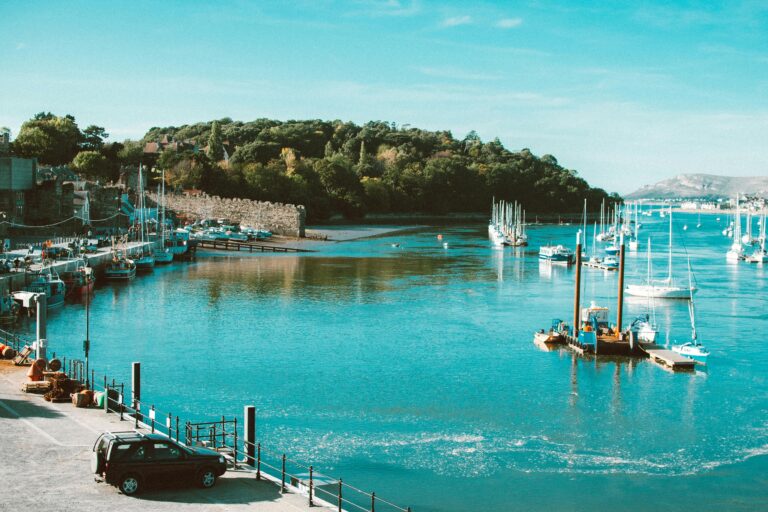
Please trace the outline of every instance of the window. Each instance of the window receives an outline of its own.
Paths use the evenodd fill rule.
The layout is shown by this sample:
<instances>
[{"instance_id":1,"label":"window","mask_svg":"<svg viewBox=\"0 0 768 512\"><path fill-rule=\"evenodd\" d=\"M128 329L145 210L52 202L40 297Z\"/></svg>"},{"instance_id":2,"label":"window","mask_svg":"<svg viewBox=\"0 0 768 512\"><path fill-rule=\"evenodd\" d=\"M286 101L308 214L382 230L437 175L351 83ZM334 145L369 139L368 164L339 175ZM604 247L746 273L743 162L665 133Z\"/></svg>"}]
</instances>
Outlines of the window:
<instances>
[{"instance_id":1,"label":"window","mask_svg":"<svg viewBox=\"0 0 768 512\"><path fill-rule=\"evenodd\" d=\"M181 452L179 448L175 445L169 443L163 442L155 442L154 445L154 455L153 459L160 461L177 460L181 458Z\"/></svg>"},{"instance_id":2,"label":"window","mask_svg":"<svg viewBox=\"0 0 768 512\"><path fill-rule=\"evenodd\" d=\"M135 461L143 461L145 458L146 450L144 445L139 445L128 458L128 460Z\"/></svg>"}]
</instances>

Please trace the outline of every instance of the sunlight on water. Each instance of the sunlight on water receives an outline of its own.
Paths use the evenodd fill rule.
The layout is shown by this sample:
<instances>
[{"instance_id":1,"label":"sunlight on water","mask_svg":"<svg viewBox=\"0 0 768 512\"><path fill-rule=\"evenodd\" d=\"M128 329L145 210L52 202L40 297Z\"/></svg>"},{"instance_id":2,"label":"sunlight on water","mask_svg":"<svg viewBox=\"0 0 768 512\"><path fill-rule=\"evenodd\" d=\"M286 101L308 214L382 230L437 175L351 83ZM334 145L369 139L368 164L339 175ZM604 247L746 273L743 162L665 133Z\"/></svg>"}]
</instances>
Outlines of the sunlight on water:
<instances>
[{"instance_id":1,"label":"sunlight on water","mask_svg":"<svg viewBox=\"0 0 768 512\"><path fill-rule=\"evenodd\" d=\"M690 256L700 291L696 297L700 338L712 352L709 368L690 374L673 374L647 361L623 359L581 359L563 350L544 352L532 345L532 334L556 318L572 318L573 270L538 263L539 242L573 243L576 226L532 226L532 248L494 250L486 239L486 226L432 228L337 244L322 252L305 255L214 256L160 269L127 285L101 283L92 307L92 359L99 370L127 380L130 361L141 360L144 374L143 393L164 410L195 419L240 414L244 404L257 404L260 441L388 498L426 510L508 510L511 502L524 511L570 504L567 491L547 493L548 486L566 488L576 476L591 485L620 486L635 475L662 492L674 492L680 476L696 477L768 452L768 403L763 333L768 332L765 268L725 262L728 240L722 236L714 216L703 216L701 229L676 230L675 277L687 281L685 250ZM645 240L653 236L655 275L666 276L666 221L649 218L642 229L640 252L628 254L627 284L646 278ZM83 306L69 306L49 319L52 350L77 358L84 334ZM686 302L655 302L662 339L686 341L691 333ZM607 305L615 315L616 275L585 268L584 300ZM647 311L646 300L627 300L625 319ZM585 510L600 500L587 497L579 501ZM676 223L695 225L678 214ZM435 237L442 232L448 250ZM699 495L701 510L710 505Z\"/></svg>"}]
</instances>

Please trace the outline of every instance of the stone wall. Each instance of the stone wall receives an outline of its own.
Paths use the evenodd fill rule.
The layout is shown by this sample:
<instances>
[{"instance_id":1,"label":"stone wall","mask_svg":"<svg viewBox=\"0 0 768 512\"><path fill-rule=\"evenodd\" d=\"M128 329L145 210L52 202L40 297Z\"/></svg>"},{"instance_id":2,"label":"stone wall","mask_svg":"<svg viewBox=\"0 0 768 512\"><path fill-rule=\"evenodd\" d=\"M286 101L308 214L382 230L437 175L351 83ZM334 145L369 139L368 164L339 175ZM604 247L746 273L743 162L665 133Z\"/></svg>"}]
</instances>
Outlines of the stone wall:
<instances>
[{"instance_id":1,"label":"stone wall","mask_svg":"<svg viewBox=\"0 0 768 512\"><path fill-rule=\"evenodd\" d=\"M168 209L175 211L178 215L191 217L197 219L223 218L251 227L267 229L276 234L300 237L305 237L305 227L306 211L304 206L287 204L255 201L244 199L234 199L203 195L195 196L179 194L166 194L166 205ZM156 204L158 200L157 194L149 193L148 198Z\"/></svg>"}]
</instances>

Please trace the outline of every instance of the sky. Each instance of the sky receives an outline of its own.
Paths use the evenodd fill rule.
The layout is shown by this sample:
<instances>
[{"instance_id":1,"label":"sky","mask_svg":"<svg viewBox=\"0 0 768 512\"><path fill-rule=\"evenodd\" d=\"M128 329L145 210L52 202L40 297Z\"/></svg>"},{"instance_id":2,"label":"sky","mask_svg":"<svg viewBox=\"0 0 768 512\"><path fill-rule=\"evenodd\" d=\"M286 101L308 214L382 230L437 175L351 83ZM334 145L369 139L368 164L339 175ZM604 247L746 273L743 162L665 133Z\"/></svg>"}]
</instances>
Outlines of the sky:
<instances>
[{"instance_id":1,"label":"sky","mask_svg":"<svg viewBox=\"0 0 768 512\"><path fill-rule=\"evenodd\" d=\"M172 126L227 117L244 121L265 117L278 119L379 120L433 130L447 129L460 139L473 129L485 140L500 139L508 149L554 155L563 166L574 169L592 185L623 193L677 174L700 172L737 176L768 175L768 4L767 0L718 2L511 1L486 2L406 0L216 1L0 1L0 124L17 133L22 123L40 111L74 115L81 128L94 123L105 127L112 141L141 137L152 126Z\"/></svg>"}]
</instances>

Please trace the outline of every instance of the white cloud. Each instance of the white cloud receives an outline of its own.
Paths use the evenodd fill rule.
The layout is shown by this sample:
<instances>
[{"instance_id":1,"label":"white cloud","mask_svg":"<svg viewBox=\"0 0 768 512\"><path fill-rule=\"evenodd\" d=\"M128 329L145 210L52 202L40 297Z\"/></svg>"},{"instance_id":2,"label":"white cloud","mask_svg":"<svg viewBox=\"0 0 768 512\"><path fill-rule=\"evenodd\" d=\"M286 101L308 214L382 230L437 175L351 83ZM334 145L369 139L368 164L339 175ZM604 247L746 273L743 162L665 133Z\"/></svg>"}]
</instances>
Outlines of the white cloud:
<instances>
[{"instance_id":1,"label":"white cloud","mask_svg":"<svg viewBox=\"0 0 768 512\"><path fill-rule=\"evenodd\" d=\"M441 26L446 27L453 27L472 23L472 17L468 15L464 15L462 16L458 16L447 18L442 21Z\"/></svg>"},{"instance_id":2,"label":"white cloud","mask_svg":"<svg viewBox=\"0 0 768 512\"><path fill-rule=\"evenodd\" d=\"M522 18L505 18L500 20L495 24L499 28L506 29L515 28L521 25L523 22Z\"/></svg>"}]
</instances>

